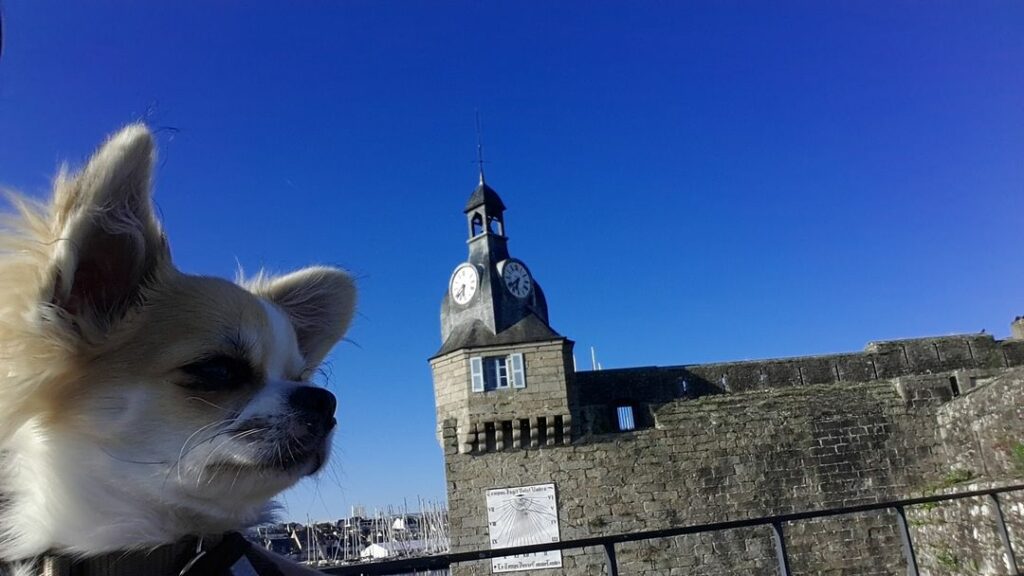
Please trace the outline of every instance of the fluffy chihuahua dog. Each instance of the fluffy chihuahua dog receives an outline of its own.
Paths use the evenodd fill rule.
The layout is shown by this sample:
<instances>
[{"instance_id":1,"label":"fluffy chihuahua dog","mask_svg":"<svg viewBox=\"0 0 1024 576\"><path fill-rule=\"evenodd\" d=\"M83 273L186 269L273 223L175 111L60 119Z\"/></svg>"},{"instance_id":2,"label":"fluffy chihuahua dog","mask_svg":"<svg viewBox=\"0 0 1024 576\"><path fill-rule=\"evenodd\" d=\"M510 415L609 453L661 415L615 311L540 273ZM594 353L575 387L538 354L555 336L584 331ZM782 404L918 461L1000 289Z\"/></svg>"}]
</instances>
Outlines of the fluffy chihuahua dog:
<instances>
[{"instance_id":1,"label":"fluffy chihuahua dog","mask_svg":"<svg viewBox=\"0 0 1024 576\"><path fill-rule=\"evenodd\" d=\"M348 274L334 268L312 267L280 277L262 276L241 285L217 278L189 275L176 269L150 197L155 148L150 132L142 125L130 125L111 137L78 173L60 172L48 205L13 196L14 213L0 222L0 564L51 554L85 556L161 546L191 535L217 534L248 526L264 517L271 497L324 465L334 424L335 396L309 382L312 373L345 332L354 312L355 288Z\"/></svg>"}]
</instances>

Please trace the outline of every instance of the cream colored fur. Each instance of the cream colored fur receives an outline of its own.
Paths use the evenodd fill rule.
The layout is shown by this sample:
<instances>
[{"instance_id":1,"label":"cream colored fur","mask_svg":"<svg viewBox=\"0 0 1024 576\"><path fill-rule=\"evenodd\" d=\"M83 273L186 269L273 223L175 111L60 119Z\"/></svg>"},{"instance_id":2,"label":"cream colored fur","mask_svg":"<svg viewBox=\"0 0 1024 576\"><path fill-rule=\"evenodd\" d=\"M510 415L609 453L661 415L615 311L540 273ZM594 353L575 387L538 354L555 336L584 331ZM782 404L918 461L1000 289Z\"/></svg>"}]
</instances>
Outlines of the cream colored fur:
<instances>
[{"instance_id":1,"label":"cream colored fur","mask_svg":"<svg viewBox=\"0 0 1024 576\"><path fill-rule=\"evenodd\" d=\"M188 275L176 270L151 202L150 187L154 156L153 138L143 125L131 125L110 138L79 173L61 170L48 203L10 195L14 212L0 220L0 497L0 562L29 558L49 550L84 555L161 545L186 535L238 530L262 518L273 495L320 467L328 452L331 423L314 418L290 401L351 322L355 298L354 284L342 270L318 266L277 278L262 275L244 287L221 279ZM232 379L221 378L224 357L245 365L247 370L231 368Z\"/></svg>"}]
</instances>

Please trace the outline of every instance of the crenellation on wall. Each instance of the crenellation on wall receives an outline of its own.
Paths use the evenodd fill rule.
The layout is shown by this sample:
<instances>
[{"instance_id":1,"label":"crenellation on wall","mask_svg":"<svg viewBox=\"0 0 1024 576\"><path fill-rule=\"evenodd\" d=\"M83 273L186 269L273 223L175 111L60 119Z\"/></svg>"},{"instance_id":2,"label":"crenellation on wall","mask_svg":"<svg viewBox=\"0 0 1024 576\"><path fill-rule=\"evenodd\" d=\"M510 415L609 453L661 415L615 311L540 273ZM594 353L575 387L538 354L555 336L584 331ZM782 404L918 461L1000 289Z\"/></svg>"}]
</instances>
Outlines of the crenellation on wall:
<instances>
[{"instance_id":1,"label":"crenellation on wall","mask_svg":"<svg viewBox=\"0 0 1024 576\"><path fill-rule=\"evenodd\" d=\"M576 378L578 399L576 403L585 414L592 417L594 410L590 406L601 406L628 397L643 403L656 404L687 395L698 395L718 393L736 393L760 389L835 383L886 380L907 376L973 369L1002 369L1007 363L1003 353L1007 344L1012 358L1020 354L1019 364L1024 364L1024 341L1018 350L1014 341L996 341L991 335L971 334L967 335L905 340L871 342L865 348L865 352L777 359L708 364L578 372ZM686 383L687 391L683 391L680 383ZM582 420L589 422L595 418L589 417Z\"/></svg>"},{"instance_id":2,"label":"crenellation on wall","mask_svg":"<svg viewBox=\"0 0 1024 576\"><path fill-rule=\"evenodd\" d=\"M898 344L894 344L876 352L869 352L866 354L871 362L873 373L876 379L891 379L906 374L909 366L909 358L904 347Z\"/></svg>"},{"instance_id":3,"label":"crenellation on wall","mask_svg":"<svg viewBox=\"0 0 1024 576\"><path fill-rule=\"evenodd\" d=\"M1004 362L1007 367L1024 365L1024 340L1018 340L1014 339L1001 342L1001 350Z\"/></svg>"},{"instance_id":4,"label":"crenellation on wall","mask_svg":"<svg viewBox=\"0 0 1024 576\"><path fill-rule=\"evenodd\" d=\"M943 339L933 343L939 362L946 366L960 367L974 365L975 361L973 353L973 348L969 339L965 339L947 340Z\"/></svg>"},{"instance_id":5,"label":"crenellation on wall","mask_svg":"<svg viewBox=\"0 0 1024 576\"><path fill-rule=\"evenodd\" d=\"M809 385L833 383L838 381L834 358L828 357L811 357L798 364L798 373L801 385Z\"/></svg>"},{"instance_id":6,"label":"crenellation on wall","mask_svg":"<svg viewBox=\"0 0 1024 576\"><path fill-rule=\"evenodd\" d=\"M872 357L868 355L856 354L833 355L832 360L835 367L836 377L836 382L865 382L879 379L876 363Z\"/></svg>"},{"instance_id":7,"label":"crenellation on wall","mask_svg":"<svg viewBox=\"0 0 1024 576\"><path fill-rule=\"evenodd\" d=\"M1007 366L1001 348L1005 341L1001 341L993 339L974 339L968 341L971 356L979 367L990 368L1003 368Z\"/></svg>"},{"instance_id":8,"label":"crenellation on wall","mask_svg":"<svg viewBox=\"0 0 1024 576\"><path fill-rule=\"evenodd\" d=\"M939 357L937 340L930 340L905 341L900 345L903 352L904 364L903 369L905 373L926 373L942 371L943 365Z\"/></svg>"}]
</instances>

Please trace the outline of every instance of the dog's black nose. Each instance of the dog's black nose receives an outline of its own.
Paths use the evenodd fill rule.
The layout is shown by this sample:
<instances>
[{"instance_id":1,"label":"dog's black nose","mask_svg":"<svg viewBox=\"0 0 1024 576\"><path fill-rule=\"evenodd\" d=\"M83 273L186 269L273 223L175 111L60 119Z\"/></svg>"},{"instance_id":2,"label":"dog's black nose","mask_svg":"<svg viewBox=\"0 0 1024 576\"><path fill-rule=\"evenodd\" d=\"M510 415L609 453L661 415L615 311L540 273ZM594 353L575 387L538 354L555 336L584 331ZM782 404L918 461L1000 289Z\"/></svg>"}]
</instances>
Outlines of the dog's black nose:
<instances>
[{"instance_id":1,"label":"dog's black nose","mask_svg":"<svg viewBox=\"0 0 1024 576\"><path fill-rule=\"evenodd\" d=\"M301 386L292 391L289 397L289 404L312 424L317 425L326 430L332 429L335 423L334 415L336 407L336 398L332 393L322 388L311 386Z\"/></svg>"}]
</instances>

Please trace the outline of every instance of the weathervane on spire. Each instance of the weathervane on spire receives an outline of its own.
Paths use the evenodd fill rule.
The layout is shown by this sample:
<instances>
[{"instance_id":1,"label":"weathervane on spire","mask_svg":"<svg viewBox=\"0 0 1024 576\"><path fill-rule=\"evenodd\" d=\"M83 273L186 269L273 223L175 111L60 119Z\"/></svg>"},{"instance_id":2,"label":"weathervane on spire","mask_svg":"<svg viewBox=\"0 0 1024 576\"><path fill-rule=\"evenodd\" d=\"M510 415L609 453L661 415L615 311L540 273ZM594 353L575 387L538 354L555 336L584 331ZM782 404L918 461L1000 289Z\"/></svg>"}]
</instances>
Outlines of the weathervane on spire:
<instances>
[{"instance_id":1,"label":"weathervane on spire","mask_svg":"<svg viewBox=\"0 0 1024 576\"><path fill-rule=\"evenodd\" d=\"M477 160L479 172L479 184L482 185L485 183L484 170L484 163L482 147L482 134L480 116L479 110L477 108L476 113L477 148Z\"/></svg>"}]
</instances>

